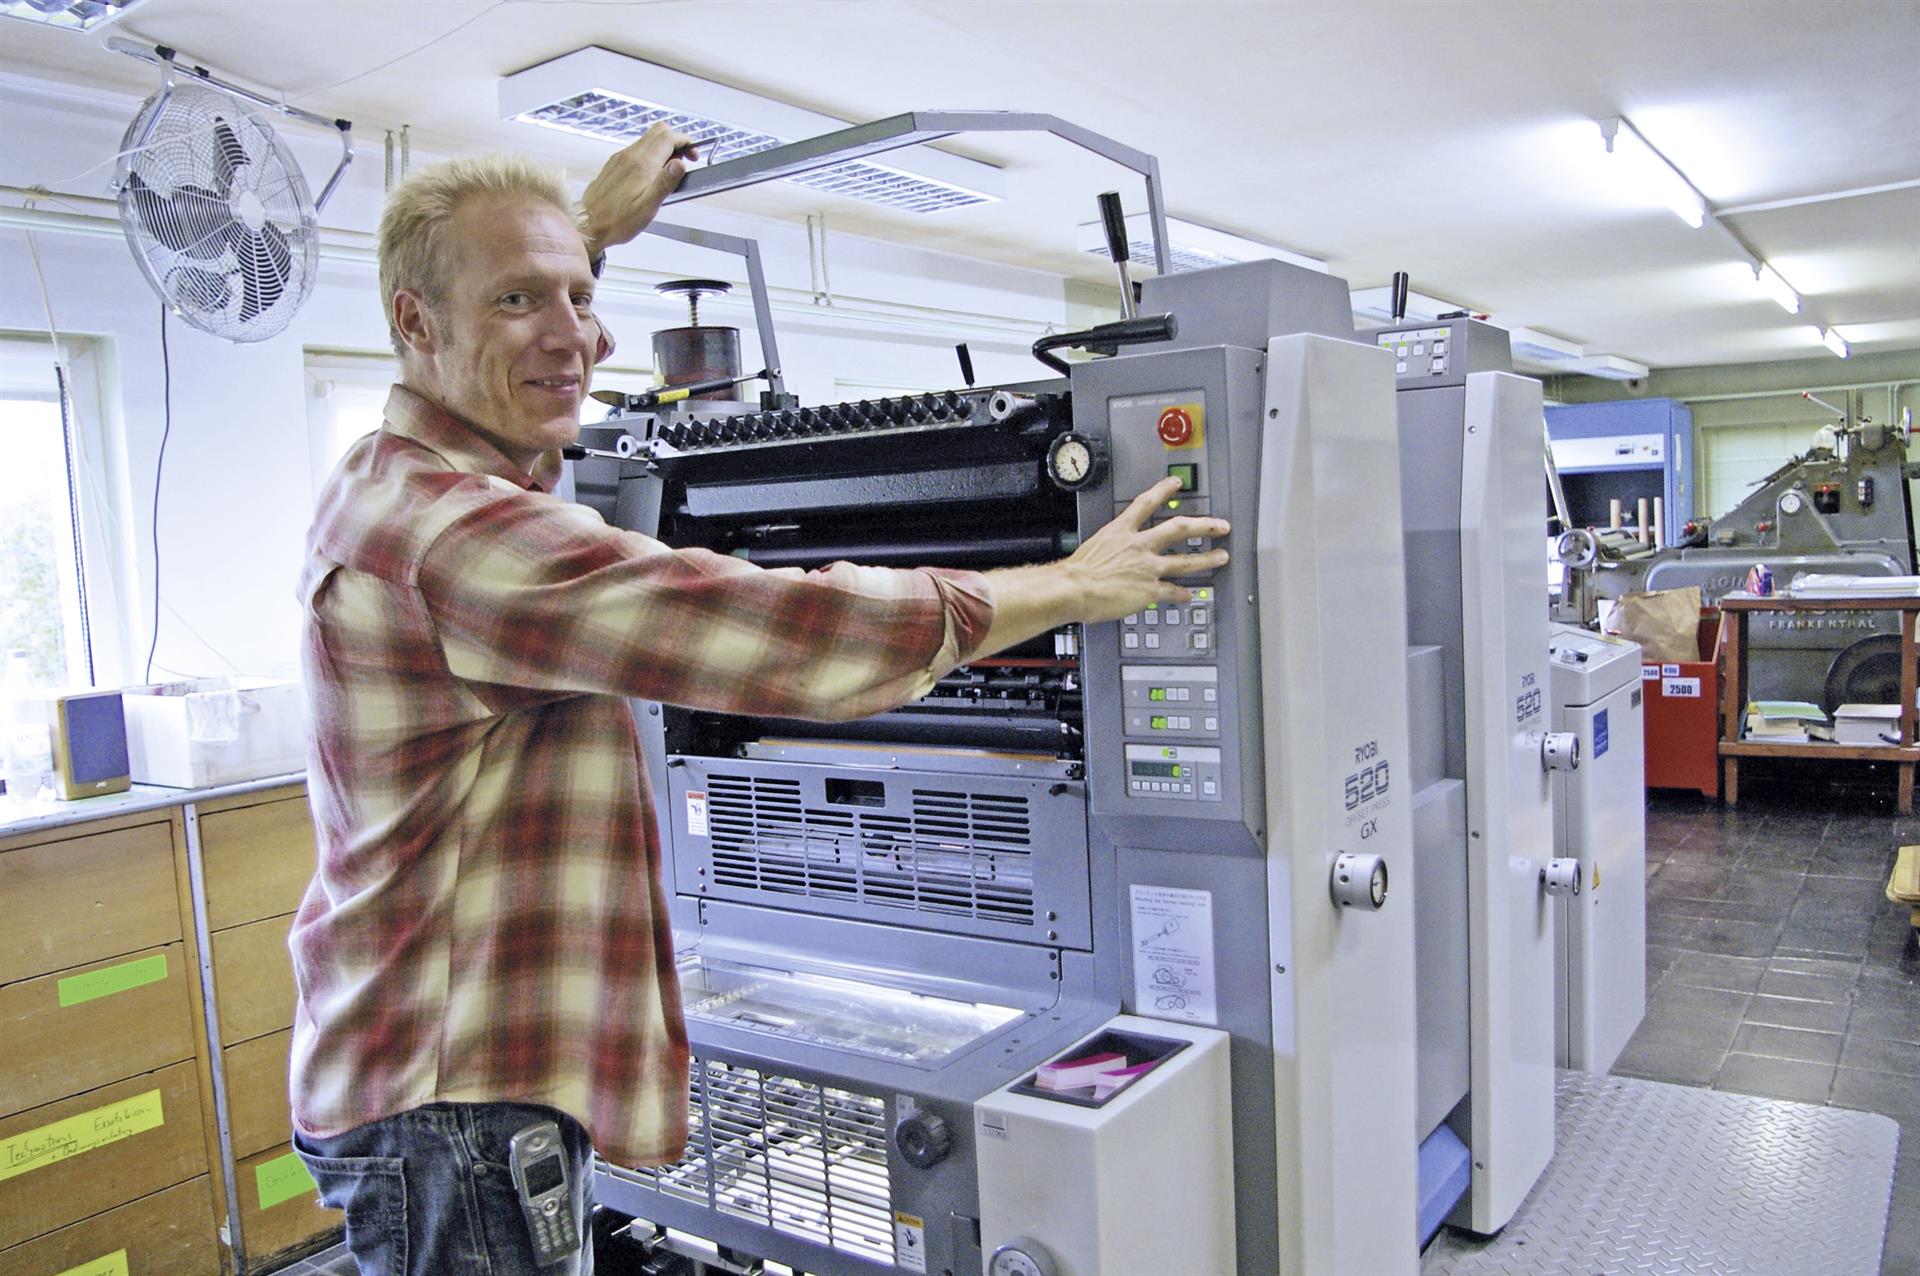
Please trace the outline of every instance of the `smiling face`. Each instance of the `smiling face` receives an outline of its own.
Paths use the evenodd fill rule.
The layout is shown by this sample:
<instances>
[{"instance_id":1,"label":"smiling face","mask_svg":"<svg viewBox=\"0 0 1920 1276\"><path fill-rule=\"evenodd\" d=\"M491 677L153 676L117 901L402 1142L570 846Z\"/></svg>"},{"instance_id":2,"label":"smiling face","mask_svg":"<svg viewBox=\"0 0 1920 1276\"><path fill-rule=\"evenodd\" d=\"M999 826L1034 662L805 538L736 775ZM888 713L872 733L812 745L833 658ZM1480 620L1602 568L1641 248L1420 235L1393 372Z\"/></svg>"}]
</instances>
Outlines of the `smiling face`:
<instances>
[{"instance_id":1,"label":"smiling face","mask_svg":"<svg viewBox=\"0 0 1920 1276\"><path fill-rule=\"evenodd\" d=\"M453 212L444 241L449 247L443 278L444 295L431 302L408 290L394 295L394 321L407 346L403 359L406 382L467 423L516 464L530 471L541 453L573 442L579 433L579 411L589 386L600 330L591 310L595 282L581 234L569 216L547 202L520 195L483 195L467 199Z\"/></svg>"}]
</instances>

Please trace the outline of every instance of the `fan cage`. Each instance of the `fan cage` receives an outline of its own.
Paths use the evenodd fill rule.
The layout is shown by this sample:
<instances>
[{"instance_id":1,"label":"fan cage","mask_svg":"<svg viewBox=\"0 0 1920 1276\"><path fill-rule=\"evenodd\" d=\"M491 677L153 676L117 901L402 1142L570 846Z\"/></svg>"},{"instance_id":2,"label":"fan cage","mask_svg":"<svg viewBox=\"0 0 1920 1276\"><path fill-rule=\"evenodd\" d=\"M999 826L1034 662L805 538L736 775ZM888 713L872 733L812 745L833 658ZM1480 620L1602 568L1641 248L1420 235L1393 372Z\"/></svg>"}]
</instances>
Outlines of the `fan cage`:
<instances>
[{"instance_id":1,"label":"fan cage","mask_svg":"<svg viewBox=\"0 0 1920 1276\"><path fill-rule=\"evenodd\" d=\"M126 132L119 183L120 218L132 253L157 294L189 324L238 343L262 341L283 331L312 289L318 258L313 201L300 166L272 128L238 98L197 81L180 83L149 98Z\"/></svg>"}]
</instances>

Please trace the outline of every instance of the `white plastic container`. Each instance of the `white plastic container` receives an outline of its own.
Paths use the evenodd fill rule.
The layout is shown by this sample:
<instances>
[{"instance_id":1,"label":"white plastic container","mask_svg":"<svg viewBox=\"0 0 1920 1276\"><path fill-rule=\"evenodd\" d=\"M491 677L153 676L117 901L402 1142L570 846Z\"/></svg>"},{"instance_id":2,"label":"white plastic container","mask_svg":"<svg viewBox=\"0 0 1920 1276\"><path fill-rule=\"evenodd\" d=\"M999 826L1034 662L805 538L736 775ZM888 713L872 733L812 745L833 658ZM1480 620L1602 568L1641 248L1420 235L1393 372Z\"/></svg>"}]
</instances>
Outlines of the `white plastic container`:
<instances>
[{"instance_id":1,"label":"white plastic container","mask_svg":"<svg viewBox=\"0 0 1920 1276\"><path fill-rule=\"evenodd\" d=\"M130 769L134 783L186 788L197 788L304 771L307 761L308 716L303 686L294 682L261 678L235 677L200 679L126 689L125 702Z\"/></svg>"}]
</instances>

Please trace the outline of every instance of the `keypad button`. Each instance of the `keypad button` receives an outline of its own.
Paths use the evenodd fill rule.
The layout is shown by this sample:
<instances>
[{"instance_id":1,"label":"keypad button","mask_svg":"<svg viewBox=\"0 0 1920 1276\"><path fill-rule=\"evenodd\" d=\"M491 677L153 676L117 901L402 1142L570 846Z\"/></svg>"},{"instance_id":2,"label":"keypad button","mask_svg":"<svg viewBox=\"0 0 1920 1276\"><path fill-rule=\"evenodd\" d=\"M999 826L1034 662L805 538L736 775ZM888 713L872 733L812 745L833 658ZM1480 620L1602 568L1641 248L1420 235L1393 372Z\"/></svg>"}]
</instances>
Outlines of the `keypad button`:
<instances>
[{"instance_id":1,"label":"keypad button","mask_svg":"<svg viewBox=\"0 0 1920 1276\"><path fill-rule=\"evenodd\" d=\"M1140 644L1140 634L1132 632L1128 632L1123 635L1123 646L1127 649L1137 649Z\"/></svg>"},{"instance_id":2,"label":"keypad button","mask_svg":"<svg viewBox=\"0 0 1920 1276\"><path fill-rule=\"evenodd\" d=\"M1156 650L1160 647L1160 635L1156 633L1147 633L1145 636L1145 645L1147 649Z\"/></svg>"},{"instance_id":3,"label":"keypad button","mask_svg":"<svg viewBox=\"0 0 1920 1276\"><path fill-rule=\"evenodd\" d=\"M1191 623L1196 626L1204 626L1209 623L1209 611L1204 608L1194 608L1189 612Z\"/></svg>"},{"instance_id":4,"label":"keypad button","mask_svg":"<svg viewBox=\"0 0 1920 1276\"><path fill-rule=\"evenodd\" d=\"M1194 632L1189 634L1189 645L1194 650L1208 650L1211 646L1211 635L1204 632Z\"/></svg>"},{"instance_id":5,"label":"keypad button","mask_svg":"<svg viewBox=\"0 0 1920 1276\"><path fill-rule=\"evenodd\" d=\"M1160 616L1158 610L1149 610L1144 613L1144 623L1149 626L1157 626L1160 622Z\"/></svg>"},{"instance_id":6,"label":"keypad button","mask_svg":"<svg viewBox=\"0 0 1920 1276\"><path fill-rule=\"evenodd\" d=\"M1213 703L1217 701L1217 689L1213 687L1207 687L1203 689L1203 700L1209 703Z\"/></svg>"},{"instance_id":7,"label":"keypad button","mask_svg":"<svg viewBox=\"0 0 1920 1276\"><path fill-rule=\"evenodd\" d=\"M1168 609L1164 614L1164 623L1171 626L1176 626L1183 623L1183 614L1177 609Z\"/></svg>"}]
</instances>

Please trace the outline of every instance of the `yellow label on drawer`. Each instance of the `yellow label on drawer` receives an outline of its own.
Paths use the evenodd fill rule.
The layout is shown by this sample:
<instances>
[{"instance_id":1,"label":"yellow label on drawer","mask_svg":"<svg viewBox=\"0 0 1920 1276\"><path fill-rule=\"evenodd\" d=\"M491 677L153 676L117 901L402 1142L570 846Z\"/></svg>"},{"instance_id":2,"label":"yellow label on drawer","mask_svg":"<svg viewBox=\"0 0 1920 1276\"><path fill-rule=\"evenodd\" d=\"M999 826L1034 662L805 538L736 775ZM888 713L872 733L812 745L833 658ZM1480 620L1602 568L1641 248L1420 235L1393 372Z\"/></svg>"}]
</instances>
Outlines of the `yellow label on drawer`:
<instances>
[{"instance_id":1,"label":"yellow label on drawer","mask_svg":"<svg viewBox=\"0 0 1920 1276\"><path fill-rule=\"evenodd\" d=\"M56 1276L129 1276L128 1257L125 1248L115 1252L68 1269Z\"/></svg>"},{"instance_id":2,"label":"yellow label on drawer","mask_svg":"<svg viewBox=\"0 0 1920 1276\"><path fill-rule=\"evenodd\" d=\"M58 1003L63 1008L166 979L168 974L166 954L162 953L60 979L57 985Z\"/></svg>"},{"instance_id":3,"label":"yellow label on drawer","mask_svg":"<svg viewBox=\"0 0 1920 1276\"><path fill-rule=\"evenodd\" d=\"M0 1140L0 1182L162 1126L164 1124L162 1092L156 1089Z\"/></svg>"},{"instance_id":4,"label":"yellow label on drawer","mask_svg":"<svg viewBox=\"0 0 1920 1276\"><path fill-rule=\"evenodd\" d=\"M256 1184L260 1209L264 1210L304 1194L317 1193L317 1185L298 1154L291 1152L255 1166Z\"/></svg>"}]
</instances>

